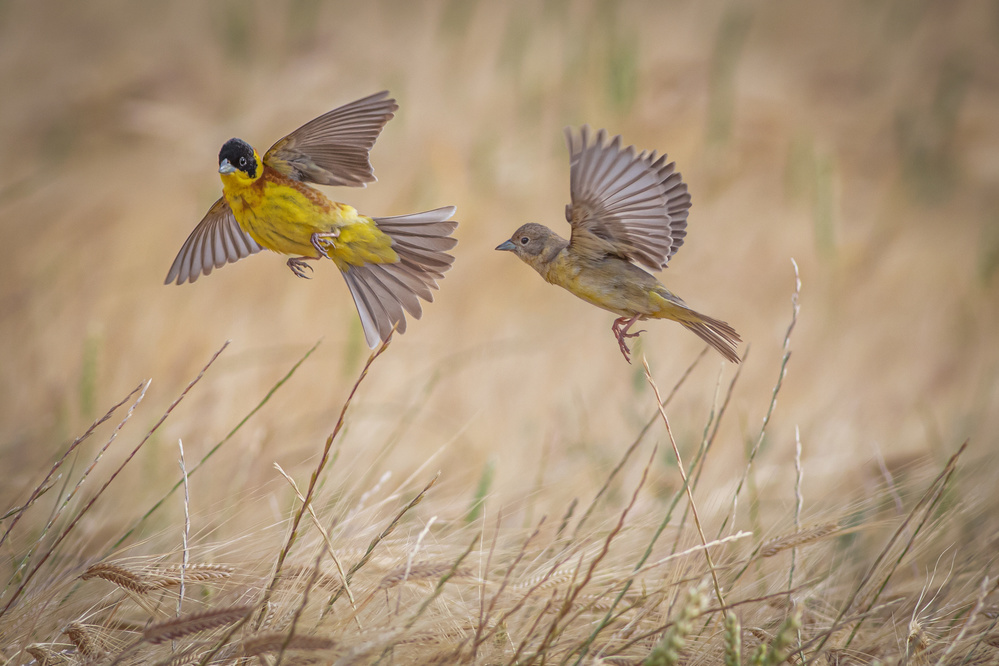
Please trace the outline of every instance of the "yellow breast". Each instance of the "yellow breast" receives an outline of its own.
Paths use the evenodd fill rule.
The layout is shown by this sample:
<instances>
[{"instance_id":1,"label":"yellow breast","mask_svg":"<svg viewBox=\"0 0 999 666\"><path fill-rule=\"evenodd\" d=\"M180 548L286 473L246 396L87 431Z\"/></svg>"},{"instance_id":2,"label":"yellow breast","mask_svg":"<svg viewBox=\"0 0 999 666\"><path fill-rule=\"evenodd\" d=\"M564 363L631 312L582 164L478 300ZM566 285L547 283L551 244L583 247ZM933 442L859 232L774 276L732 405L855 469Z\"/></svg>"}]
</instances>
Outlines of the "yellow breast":
<instances>
[{"instance_id":1,"label":"yellow breast","mask_svg":"<svg viewBox=\"0 0 999 666\"><path fill-rule=\"evenodd\" d=\"M261 177L249 182L232 175L222 175L223 193L239 225L264 248L288 255L310 257L321 256L312 241L313 233L325 235L319 242L342 271L348 266L366 263L393 263L399 260L391 245L391 238L380 230L370 218L359 214L352 206L331 201L320 192L303 183L286 178L269 167L264 167Z\"/></svg>"},{"instance_id":2,"label":"yellow breast","mask_svg":"<svg viewBox=\"0 0 999 666\"><path fill-rule=\"evenodd\" d=\"M655 278L629 262L618 258L610 257L594 262L579 257L566 250L559 254L549 265L545 279L566 289L581 299L605 310L624 316L651 314L656 310L650 299L650 291L657 283Z\"/></svg>"}]
</instances>

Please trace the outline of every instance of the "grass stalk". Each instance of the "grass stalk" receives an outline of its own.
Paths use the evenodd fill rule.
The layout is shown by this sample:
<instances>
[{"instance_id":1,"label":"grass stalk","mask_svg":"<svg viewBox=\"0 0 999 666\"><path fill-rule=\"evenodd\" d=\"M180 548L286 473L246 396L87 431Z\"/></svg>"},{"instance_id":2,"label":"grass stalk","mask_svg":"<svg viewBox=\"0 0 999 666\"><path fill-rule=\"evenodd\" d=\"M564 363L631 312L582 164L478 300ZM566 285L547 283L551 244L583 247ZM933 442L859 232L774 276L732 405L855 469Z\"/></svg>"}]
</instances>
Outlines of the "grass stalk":
<instances>
[{"instance_id":1,"label":"grass stalk","mask_svg":"<svg viewBox=\"0 0 999 666\"><path fill-rule=\"evenodd\" d=\"M738 506L738 498L751 470L753 462L763 443L767 427L772 417L783 380L786 374L788 362L791 356L790 339L796 325L800 309L799 301L801 282L798 266L796 262L792 257L791 262L794 270L795 284L791 298L792 310L791 320L786 330L782 347L783 353L777 380L771 395L771 399L756 441L749 454L746 466L743 475L737 485L732 500L732 505L729 516L723 520L718 533L718 537L722 534L729 522L734 524Z\"/></svg>"},{"instance_id":2,"label":"grass stalk","mask_svg":"<svg viewBox=\"0 0 999 666\"><path fill-rule=\"evenodd\" d=\"M200 380L215 361L228 345L230 341L226 341L223 345L210 359L200 372L171 404L160 418L113 473L110 477L82 508L73 519L54 541L46 552L25 577L17 589L0 612L0 619L6 614L24 591L32 579L65 539L72 531L124 468L170 415L174 409Z\"/></svg>"},{"instance_id":3,"label":"grass stalk","mask_svg":"<svg viewBox=\"0 0 999 666\"><path fill-rule=\"evenodd\" d=\"M624 526L625 519L637 500L639 493L646 483L651 466L654 461L658 448L657 444L652 450L650 457L643 469L641 478L634 490L628 504L620 514L617 522L603 542L601 550L597 556L591 562L581 583L577 586L571 588L560 608L547 633L536 653L538 655L543 655L549 644L554 641L560 632L559 623L569 612L575 599L584 587L590 582L596 568L608 553L611 543ZM657 395L657 400L661 399Z\"/></svg>"},{"instance_id":4,"label":"grass stalk","mask_svg":"<svg viewBox=\"0 0 999 666\"><path fill-rule=\"evenodd\" d=\"M690 466L689 475L693 475L691 489L696 491L704 468L708 453L711 449L729 405L736 385L750 355L751 348L748 344L742 358L742 362L738 365L726 391L725 396L716 416L710 417L705 429L711 428L710 434L703 438L700 446ZM673 545L673 552L679 547L679 541L685 526L689 507L685 507L677 531L677 535ZM682 489L676 493L672 501L671 510L675 507L683 493Z\"/></svg>"},{"instance_id":5,"label":"grass stalk","mask_svg":"<svg viewBox=\"0 0 999 666\"><path fill-rule=\"evenodd\" d=\"M523 559L531 542L538 536L545 521L545 517L542 517L534 531L522 543L513 561L506 571L497 591L493 594L488 607L483 614L480 610L480 618L473 641L471 650L473 661L476 656L478 648L495 633L495 629L484 633L498 601L507 587L515 570ZM499 622L493 626L500 626Z\"/></svg>"},{"instance_id":6,"label":"grass stalk","mask_svg":"<svg viewBox=\"0 0 999 666\"><path fill-rule=\"evenodd\" d=\"M57 459L41 482L36 487L29 496L25 503L15 510L9 511L1 518L5 519L13 515L13 518L0 538L0 547L4 544L8 536L26 511L35 501L56 482L51 478L62 466L70 454L84 441L89 438L98 427L111 418L115 412L145 386L148 386L148 381L140 384L120 401L109 409L103 416L93 422L84 433L75 439L61 456Z\"/></svg>"},{"instance_id":7,"label":"grass stalk","mask_svg":"<svg viewBox=\"0 0 999 666\"><path fill-rule=\"evenodd\" d=\"M283 548L279 554L271 580L260 602L261 610L256 623L256 630L259 628L264 616L263 611L272 595L281 575L282 567L298 536L298 529L305 512L310 508L313 495L319 479L330 457L332 446L344 425L347 411L359 387L367 375L373 363L386 351L392 340L391 333L369 357L342 406L336 423L333 430L327 438L319 461L310 478L310 483L304 496L301 500L301 506L294 516L289 535Z\"/></svg>"},{"instance_id":8,"label":"grass stalk","mask_svg":"<svg viewBox=\"0 0 999 666\"><path fill-rule=\"evenodd\" d=\"M317 555L311 574L302 593L301 599L292 617L288 630L280 644L274 666L279 666L286 651L296 637L296 629L303 613L308 604L311 592L320 576L323 557L330 547L328 535L323 534L326 538L320 551ZM355 611L354 619L359 629L363 629ZM290 477L285 476L292 484L298 495L298 489ZM316 518L310 503L309 511L311 515ZM315 520L318 527L319 521Z\"/></svg>"},{"instance_id":9,"label":"grass stalk","mask_svg":"<svg viewBox=\"0 0 999 666\"><path fill-rule=\"evenodd\" d=\"M707 546L707 541L702 526L681 456L672 433L668 418L660 398L660 393L657 385L652 377L651 371L646 357L642 356L646 379L655 394L660 414L666 427L667 432L688 499L689 504L696 528L704 548L704 554L712 579L717 600L723 609L726 605L718 578L716 569Z\"/></svg>"},{"instance_id":10,"label":"grass stalk","mask_svg":"<svg viewBox=\"0 0 999 666\"><path fill-rule=\"evenodd\" d=\"M842 626L845 615L852 607L860 593L871 580L897 540L906 531L918 512L926 506L921 526L936 504L954 471L958 460L969 445L966 441L951 457L942 471L936 476L920 499L892 535L868 569L847 600L842 606L830 629L818 642L813 657L818 656L822 651L833 629ZM891 577L890 572L883 582L868 608L862 613L848 640L847 645L854 638L863 621L874 605L878 596ZM900 556L896 561L896 566L912 544L918 534L918 528L910 537Z\"/></svg>"},{"instance_id":11,"label":"grass stalk","mask_svg":"<svg viewBox=\"0 0 999 666\"><path fill-rule=\"evenodd\" d=\"M655 411L626 450L621 459L608 476L600 490L596 494L575 528L573 534L574 540L588 520L602 497L606 494L613 480L617 475L643 440L649 430L659 417L659 412ZM704 347L682 374L671 390L662 406L663 408L670 402L692 373L695 368L708 352L709 348Z\"/></svg>"},{"instance_id":12,"label":"grass stalk","mask_svg":"<svg viewBox=\"0 0 999 666\"><path fill-rule=\"evenodd\" d=\"M95 468L120 431L131 417L135 409L143 399L150 384L148 380L132 391L126 399L111 409L107 414L108 417L137 392L140 392L135 401L131 404L124 417L115 428L105 444L98 452L91 464L86 468L77 482L53 511L44 527L15 569L7 585L14 580L19 572L27 567L34 550L39 546ZM60 464L69 453L82 438L79 438L60 459ZM36 491L26 504L25 508L35 501L40 494ZM17 515L12 523L16 522L21 515ZM45 487L41 484L38 488Z\"/></svg>"},{"instance_id":13,"label":"grass stalk","mask_svg":"<svg viewBox=\"0 0 999 666\"><path fill-rule=\"evenodd\" d=\"M190 509L189 511L190 498L187 471L182 440L178 440L179 454L179 466L181 471L184 491L183 501L184 517L184 529L182 535L182 561L180 571L179 591L177 605L177 617L181 616L185 591L186 573L189 561Z\"/></svg>"},{"instance_id":14,"label":"grass stalk","mask_svg":"<svg viewBox=\"0 0 999 666\"><path fill-rule=\"evenodd\" d=\"M395 517L383 531L370 542L362 558L347 571L345 578L349 582L353 577L369 560L376 547L395 530L404 515L421 502L427 493L436 483L440 476L439 471L415 498L411 500ZM324 615L330 611L342 592L342 588L333 594L327 603Z\"/></svg>"},{"instance_id":15,"label":"grass stalk","mask_svg":"<svg viewBox=\"0 0 999 666\"><path fill-rule=\"evenodd\" d=\"M319 346L320 342L316 342L292 367L277 383L273 385L265 395L227 435L208 451L196 465L188 472L188 476L192 475L199 469L253 417L294 374L297 370ZM120 537L111 548L108 554L115 550L131 536L154 513L159 509L180 486L183 482L179 481L167 491L167 493L159 500ZM227 340L226 345L230 344Z\"/></svg>"},{"instance_id":16,"label":"grass stalk","mask_svg":"<svg viewBox=\"0 0 999 666\"><path fill-rule=\"evenodd\" d=\"M358 629L362 629L357 613L356 603L341 563L335 551L329 534L317 516L313 506L309 503L307 510L315 526L322 536L326 549L330 554L339 575L353 612L353 617ZM285 472L278 463L274 463L274 467L286 480L293 489L300 502L305 502L305 498L302 494L297 484L291 476ZM316 568L318 572L318 562Z\"/></svg>"}]
</instances>

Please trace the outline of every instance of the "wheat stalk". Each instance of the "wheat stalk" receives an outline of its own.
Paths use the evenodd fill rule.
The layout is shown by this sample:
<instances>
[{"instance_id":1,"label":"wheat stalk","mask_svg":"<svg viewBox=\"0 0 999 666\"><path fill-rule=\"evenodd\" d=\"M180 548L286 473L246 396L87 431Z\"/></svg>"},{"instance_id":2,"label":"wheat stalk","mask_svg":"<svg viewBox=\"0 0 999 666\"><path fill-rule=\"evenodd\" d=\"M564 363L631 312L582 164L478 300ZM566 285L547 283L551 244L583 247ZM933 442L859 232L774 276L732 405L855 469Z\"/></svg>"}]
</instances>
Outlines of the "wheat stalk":
<instances>
[{"instance_id":1,"label":"wheat stalk","mask_svg":"<svg viewBox=\"0 0 999 666\"><path fill-rule=\"evenodd\" d=\"M333 638L320 636L295 635L289 638L288 634L281 632L263 632L248 637L239 642L238 646L242 655L249 657L274 652L280 652L286 650L318 651L333 650L338 644Z\"/></svg>"},{"instance_id":2,"label":"wheat stalk","mask_svg":"<svg viewBox=\"0 0 999 666\"><path fill-rule=\"evenodd\" d=\"M139 594L146 594L155 587L147 581L144 575L112 562L105 562L92 565L86 569L84 573L80 575L80 580L87 580L95 578L106 580L120 587Z\"/></svg>"},{"instance_id":3,"label":"wheat stalk","mask_svg":"<svg viewBox=\"0 0 999 666\"><path fill-rule=\"evenodd\" d=\"M425 562L406 566L406 565L398 567L382 578L376 589L380 591L394 587L402 583L414 582L438 577L451 570L452 566L450 563L436 563ZM454 572L453 577L462 578L467 578L473 575L469 568L461 568Z\"/></svg>"},{"instance_id":4,"label":"wheat stalk","mask_svg":"<svg viewBox=\"0 0 999 666\"><path fill-rule=\"evenodd\" d=\"M57 651L44 644L30 644L24 650L35 659L37 666L59 666L68 665L74 663L68 655L61 651Z\"/></svg>"},{"instance_id":5,"label":"wheat stalk","mask_svg":"<svg viewBox=\"0 0 999 666\"><path fill-rule=\"evenodd\" d=\"M147 594L155 590L173 587L180 585L180 566L173 567L140 569L130 568L113 561L111 562L100 562L90 566L78 577L82 580L97 578L105 580L125 589L138 594ZM184 573L184 580L189 584L230 578L234 570L230 567L221 565L198 563L189 565Z\"/></svg>"},{"instance_id":6,"label":"wheat stalk","mask_svg":"<svg viewBox=\"0 0 999 666\"><path fill-rule=\"evenodd\" d=\"M741 626L738 617L730 610L725 613L724 630L724 666L741 666L742 657Z\"/></svg>"},{"instance_id":7,"label":"wheat stalk","mask_svg":"<svg viewBox=\"0 0 999 666\"><path fill-rule=\"evenodd\" d=\"M241 605L227 608L217 609L191 613L165 621L149 625L143 632L142 639L146 642L152 644L158 644L164 641L178 639L193 634L230 625L246 617L255 607L254 605Z\"/></svg>"},{"instance_id":8,"label":"wheat stalk","mask_svg":"<svg viewBox=\"0 0 999 666\"><path fill-rule=\"evenodd\" d=\"M706 602L704 595L698 588L691 588L688 593L684 604L681 608L678 616L673 625L667 630L662 639L643 662L643 666L674 666L680 661L680 655L686 644L686 640L693 628L693 620L700 616L703 612Z\"/></svg>"},{"instance_id":9,"label":"wheat stalk","mask_svg":"<svg viewBox=\"0 0 999 666\"><path fill-rule=\"evenodd\" d=\"M357 617L357 609L352 591L349 586L341 564L328 533L316 514L311 502L308 502L306 507L314 525L322 536L327 550L339 574L344 590L347 594L349 602L353 610L354 619L359 629L361 629L360 621ZM297 484L291 476L287 474L281 466L276 461L273 465L292 487L299 501L305 504L307 500L302 494ZM318 579L318 561L315 571L312 576L313 580Z\"/></svg>"},{"instance_id":10,"label":"wheat stalk","mask_svg":"<svg viewBox=\"0 0 999 666\"><path fill-rule=\"evenodd\" d=\"M109 477L51 544L46 552L24 578L17 589L0 612L0 617L6 614L25 590L32 579L81 520L119 475L125 467L166 420L176 407L202 378L215 361L228 345L230 341L226 341L223 345L209 360L200 372L168 407L161 417L112 473Z\"/></svg>"},{"instance_id":11,"label":"wheat stalk","mask_svg":"<svg viewBox=\"0 0 999 666\"><path fill-rule=\"evenodd\" d=\"M840 527L838 523L833 522L820 525L802 530L773 539L763 544L759 551L759 557L764 558L772 557L786 550L796 548L819 541L829 536L837 533Z\"/></svg>"},{"instance_id":12,"label":"wheat stalk","mask_svg":"<svg viewBox=\"0 0 999 666\"><path fill-rule=\"evenodd\" d=\"M71 641L79 653L90 659L97 659L102 658L107 654L106 641L103 635L103 628L98 626L85 624L78 621L73 621L62 631Z\"/></svg>"}]
</instances>

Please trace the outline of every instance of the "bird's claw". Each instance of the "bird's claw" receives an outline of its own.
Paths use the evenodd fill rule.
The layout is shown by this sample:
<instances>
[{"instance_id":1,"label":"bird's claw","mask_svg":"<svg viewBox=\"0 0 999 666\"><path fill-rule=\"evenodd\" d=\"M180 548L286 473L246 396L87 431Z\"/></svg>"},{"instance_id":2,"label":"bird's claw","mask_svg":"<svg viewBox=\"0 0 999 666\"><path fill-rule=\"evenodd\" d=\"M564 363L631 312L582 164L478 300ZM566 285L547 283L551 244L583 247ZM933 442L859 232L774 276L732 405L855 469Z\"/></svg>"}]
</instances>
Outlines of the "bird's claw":
<instances>
[{"instance_id":1,"label":"bird's claw","mask_svg":"<svg viewBox=\"0 0 999 666\"><path fill-rule=\"evenodd\" d=\"M339 237L339 230L327 233L322 233L316 232L310 235L310 241L312 245L316 250L319 256L313 257L306 256L300 257L295 257L288 259L287 264L294 274L298 277L307 279L311 279L311 276L305 273L305 269L313 271L313 267L307 262L325 257L329 258L329 250L335 247L331 239Z\"/></svg>"},{"instance_id":2,"label":"bird's claw","mask_svg":"<svg viewBox=\"0 0 999 666\"><path fill-rule=\"evenodd\" d=\"M626 361L631 364L630 354L630 350L627 345L625 341L623 336L619 336L618 339L620 349Z\"/></svg>"},{"instance_id":3,"label":"bird's claw","mask_svg":"<svg viewBox=\"0 0 999 666\"><path fill-rule=\"evenodd\" d=\"M287 262L288 266L297 277L307 279L311 279L311 276L306 274L304 269L308 269L310 271L314 271L313 267L309 264L305 258L290 258Z\"/></svg>"},{"instance_id":4,"label":"bird's claw","mask_svg":"<svg viewBox=\"0 0 999 666\"><path fill-rule=\"evenodd\" d=\"M335 248L335 244L331 240L339 237L339 231L332 231L334 232L322 233L316 232L311 235L310 240L313 246L314 246L321 256L329 257L328 253L331 248Z\"/></svg>"},{"instance_id":5,"label":"bird's claw","mask_svg":"<svg viewBox=\"0 0 999 666\"><path fill-rule=\"evenodd\" d=\"M637 337L645 331L641 330L634 332L629 332L630 327L637 321L637 317L629 318L622 317L615 320L612 326L612 331L618 341L620 349L626 361L630 364L631 360L630 356L631 352L625 339Z\"/></svg>"}]
</instances>

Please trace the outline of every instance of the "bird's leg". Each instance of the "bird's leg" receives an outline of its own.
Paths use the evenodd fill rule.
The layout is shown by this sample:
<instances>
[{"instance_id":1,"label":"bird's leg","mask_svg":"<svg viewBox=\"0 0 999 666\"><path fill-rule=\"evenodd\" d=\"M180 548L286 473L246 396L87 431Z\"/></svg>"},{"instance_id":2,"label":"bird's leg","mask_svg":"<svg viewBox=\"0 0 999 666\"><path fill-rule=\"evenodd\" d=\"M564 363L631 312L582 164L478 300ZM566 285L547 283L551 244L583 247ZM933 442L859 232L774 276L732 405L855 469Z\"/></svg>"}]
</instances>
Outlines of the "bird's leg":
<instances>
[{"instance_id":1,"label":"bird's leg","mask_svg":"<svg viewBox=\"0 0 999 666\"><path fill-rule=\"evenodd\" d=\"M615 320L612 325L612 331L617 339L622 353L625 359L631 364L630 353L626 340L628 338L637 337L644 331L644 329L630 334L629 330L634 323L640 319L638 315L631 317L620 317Z\"/></svg>"},{"instance_id":2,"label":"bird's leg","mask_svg":"<svg viewBox=\"0 0 999 666\"><path fill-rule=\"evenodd\" d=\"M321 259L323 256L329 258L328 249L333 246L332 239L339 237L339 229L332 232L324 233L316 232L311 235L310 242L320 255L312 258L305 256L292 258L287 261L287 265L297 277L309 279L311 276L305 274L305 268L313 272L313 267L305 262Z\"/></svg>"},{"instance_id":3,"label":"bird's leg","mask_svg":"<svg viewBox=\"0 0 999 666\"><path fill-rule=\"evenodd\" d=\"M306 262L319 259L321 257L294 257L287 260L287 265L297 277L308 279L311 279L311 276L307 275L304 269L308 269L309 271L313 271L313 267Z\"/></svg>"},{"instance_id":4,"label":"bird's leg","mask_svg":"<svg viewBox=\"0 0 999 666\"><path fill-rule=\"evenodd\" d=\"M339 234L339 230L333 230L335 231L324 233L316 232L312 234L310 239L313 246L314 246L321 256L325 256L329 258L328 252L331 247L336 248L332 240L338 238Z\"/></svg>"}]
</instances>

